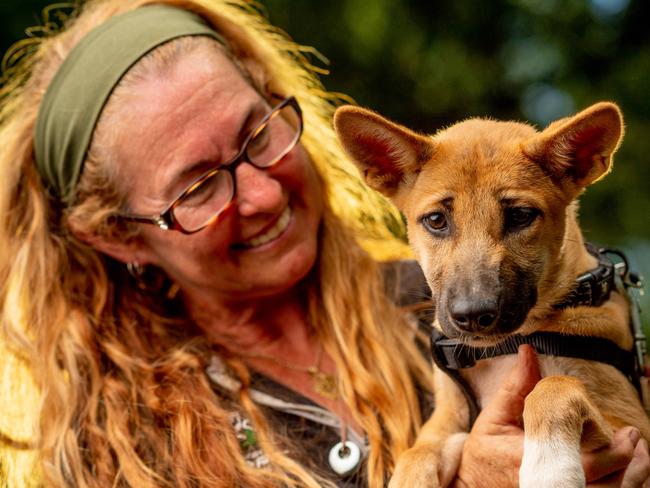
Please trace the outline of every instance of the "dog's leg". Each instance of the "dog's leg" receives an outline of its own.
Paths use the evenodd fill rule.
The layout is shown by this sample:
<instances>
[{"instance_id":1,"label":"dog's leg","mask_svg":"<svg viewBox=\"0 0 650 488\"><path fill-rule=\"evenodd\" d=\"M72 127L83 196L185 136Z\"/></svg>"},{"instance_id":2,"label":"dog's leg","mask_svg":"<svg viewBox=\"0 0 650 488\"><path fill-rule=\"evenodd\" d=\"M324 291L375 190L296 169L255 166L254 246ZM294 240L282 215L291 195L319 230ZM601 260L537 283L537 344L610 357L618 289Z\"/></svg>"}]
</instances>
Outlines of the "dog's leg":
<instances>
[{"instance_id":1,"label":"dog's leg","mask_svg":"<svg viewBox=\"0 0 650 488\"><path fill-rule=\"evenodd\" d=\"M611 428L589 398L586 390L580 380L567 376L550 376L540 381L526 399L524 410L524 428L525 432L524 453L520 470L520 488L577 488L585 486L585 477L581 462L581 445L590 450L599 448L608 444L612 438L613 433Z\"/></svg>"},{"instance_id":2,"label":"dog's leg","mask_svg":"<svg viewBox=\"0 0 650 488\"><path fill-rule=\"evenodd\" d=\"M436 394L434 415L424 424L414 445L398 458L396 468L389 484L389 488L410 488L415 487L434 488L447 487L456 474L459 465L463 447L467 434L469 418L469 410L465 399L455 383L444 373L435 368L434 375L434 382Z\"/></svg>"}]
</instances>

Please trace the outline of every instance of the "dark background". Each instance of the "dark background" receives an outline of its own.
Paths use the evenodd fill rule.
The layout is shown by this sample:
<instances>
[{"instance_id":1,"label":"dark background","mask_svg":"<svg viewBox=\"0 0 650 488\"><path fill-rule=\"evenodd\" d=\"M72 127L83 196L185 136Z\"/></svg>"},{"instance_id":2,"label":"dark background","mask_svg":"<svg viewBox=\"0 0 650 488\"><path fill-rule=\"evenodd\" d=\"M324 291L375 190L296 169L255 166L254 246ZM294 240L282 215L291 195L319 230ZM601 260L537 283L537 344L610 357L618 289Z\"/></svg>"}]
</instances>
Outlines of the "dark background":
<instances>
[{"instance_id":1,"label":"dark background","mask_svg":"<svg viewBox=\"0 0 650 488\"><path fill-rule=\"evenodd\" d=\"M581 201L581 222L588 240L625 249L638 269L650 276L650 42L647 25L650 14L650 2L639 0L484 0L425 1L403 0L266 0L261 4L273 23L287 31L299 43L315 47L330 62L326 64L315 55L312 62L331 71L323 80L328 89L350 95L355 100L417 130L427 133L473 115L530 121L542 128L548 121L572 113L600 100L613 100L621 106L626 120L626 137L616 158L615 171L588 191ZM25 36L25 28L41 23L41 9L49 2L37 0L0 0L0 47L4 52L11 43ZM648 295L644 298L647 321L650 310Z\"/></svg>"}]
</instances>

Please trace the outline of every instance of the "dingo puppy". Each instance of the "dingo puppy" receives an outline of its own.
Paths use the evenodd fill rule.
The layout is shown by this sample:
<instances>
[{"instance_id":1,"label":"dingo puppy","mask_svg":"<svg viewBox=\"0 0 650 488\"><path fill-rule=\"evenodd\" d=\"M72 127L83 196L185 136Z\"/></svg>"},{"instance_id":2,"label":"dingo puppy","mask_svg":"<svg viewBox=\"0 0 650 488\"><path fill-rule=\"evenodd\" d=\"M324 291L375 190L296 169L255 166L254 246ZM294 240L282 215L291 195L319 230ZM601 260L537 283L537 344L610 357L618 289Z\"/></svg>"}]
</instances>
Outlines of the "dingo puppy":
<instances>
[{"instance_id":1,"label":"dingo puppy","mask_svg":"<svg viewBox=\"0 0 650 488\"><path fill-rule=\"evenodd\" d=\"M597 259L586 250L576 217L576 199L586 187L608 173L623 133L622 113L614 103L598 103L574 116L554 122L541 133L527 124L480 119L466 120L430 136L419 135L360 107L341 107L335 115L335 127L342 144L362 172L368 185L390 198L406 216L410 243L427 279L436 307L434 327L470 346L493 346L514 333L526 336L538 331L605 338L627 351L633 348L627 301L616 291L600 306L556 307L570 293L577 277L598 265ZM583 359L539 355L542 379L525 401L524 417L525 443L520 476L521 487L580 487L586 483L580 460L580 446L596 449L611 441L613 430L628 424L638 427L646 440L650 440L650 423L633 386L619 370L607 364ZM415 444L399 458L391 486L445 486L453 479L460 459L465 432L470 429L468 403L454 380L436 367L434 377L436 407ZM479 360L474 367L460 371L482 407L489 403L505 373L514 365L515 355Z\"/></svg>"}]
</instances>

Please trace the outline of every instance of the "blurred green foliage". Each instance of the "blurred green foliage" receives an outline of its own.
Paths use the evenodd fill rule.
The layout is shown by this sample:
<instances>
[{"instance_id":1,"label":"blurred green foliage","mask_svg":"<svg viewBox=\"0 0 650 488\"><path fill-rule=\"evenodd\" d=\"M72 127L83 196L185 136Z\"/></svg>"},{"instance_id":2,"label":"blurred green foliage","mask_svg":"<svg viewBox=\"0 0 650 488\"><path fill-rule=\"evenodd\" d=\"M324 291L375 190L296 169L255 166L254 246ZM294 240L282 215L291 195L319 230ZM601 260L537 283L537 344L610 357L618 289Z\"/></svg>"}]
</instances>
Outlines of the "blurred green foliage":
<instances>
[{"instance_id":1,"label":"blurred green foliage","mask_svg":"<svg viewBox=\"0 0 650 488\"><path fill-rule=\"evenodd\" d=\"M419 131L430 132L472 115L531 121L541 128L552 119L564 116L600 100L615 100L624 112L627 127L625 140L617 156L614 172L591 189L582 198L581 222L588 240L623 248L628 251L637 269L650 276L650 36L647 31L650 3L642 0L468 0L441 1L387 0L262 0L262 4L272 22L289 33L299 43L316 47L330 62L324 82L328 89L350 95L357 101ZM44 0L0 0L0 45L3 49L22 36L25 27L37 23ZM650 314L650 301L645 297L646 316ZM313 58L315 65L324 66L317 56Z\"/></svg>"}]
</instances>

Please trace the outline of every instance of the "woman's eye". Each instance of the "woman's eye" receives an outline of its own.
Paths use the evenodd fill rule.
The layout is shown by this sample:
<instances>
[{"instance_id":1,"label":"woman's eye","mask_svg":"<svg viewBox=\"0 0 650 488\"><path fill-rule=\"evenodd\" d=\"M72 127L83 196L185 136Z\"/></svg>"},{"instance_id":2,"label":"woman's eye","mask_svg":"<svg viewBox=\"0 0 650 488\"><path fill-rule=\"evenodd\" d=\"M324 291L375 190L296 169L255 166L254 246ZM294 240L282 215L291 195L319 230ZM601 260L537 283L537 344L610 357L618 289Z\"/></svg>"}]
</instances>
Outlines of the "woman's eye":
<instances>
[{"instance_id":1,"label":"woman's eye","mask_svg":"<svg viewBox=\"0 0 650 488\"><path fill-rule=\"evenodd\" d=\"M527 207L512 207L505 210L505 231L521 230L530 226L541 213L538 209Z\"/></svg>"},{"instance_id":2,"label":"woman's eye","mask_svg":"<svg viewBox=\"0 0 650 488\"><path fill-rule=\"evenodd\" d=\"M441 212L433 212L426 215L421 218L420 221L428 231L435 235L439 235L446 232L448 228L448 224L446 215Z\"/></svg>"},{"instance_id":3,"label":"woman's eye","mask_svg":"<svg viewBox=\"0 0 650 488\"><path fill-rule=\"evenodd\" d=\"M221 180L215 175L204 181L183 199L182 205L195 207L203 204L207 201L211 199L217 190L218 186L218 180Z\"/></svg>"},{"instance_id":4,"label":"woman's eye","mask_svg":"<svg viewBox=\"0 0 650 488\"><path fill-rule=\"evenodd\" d=\"M268 123L251 139L248 146L248 150L249 156L254 156L260 153L265 150L269 143L270 139L270 129Z\"/></svg>"}]
</instances>

